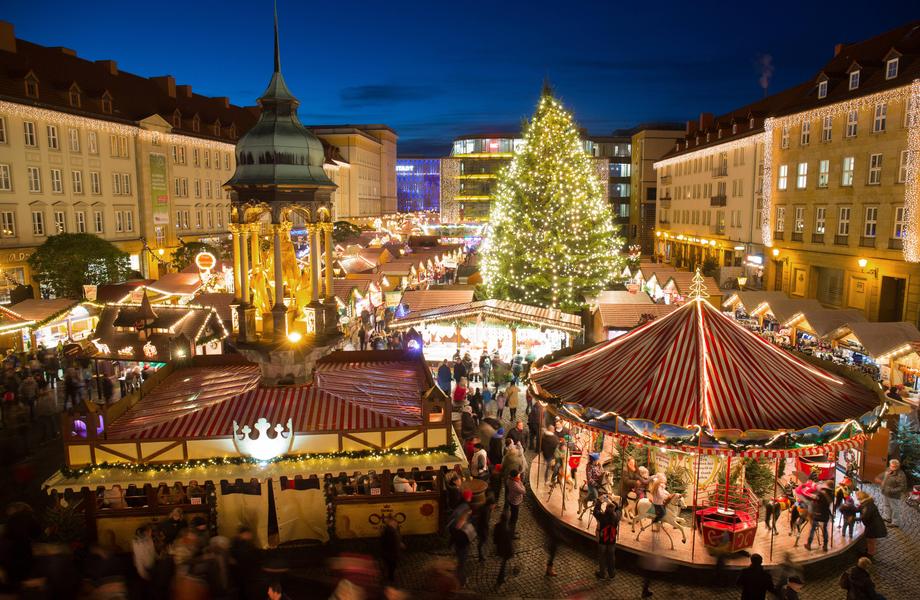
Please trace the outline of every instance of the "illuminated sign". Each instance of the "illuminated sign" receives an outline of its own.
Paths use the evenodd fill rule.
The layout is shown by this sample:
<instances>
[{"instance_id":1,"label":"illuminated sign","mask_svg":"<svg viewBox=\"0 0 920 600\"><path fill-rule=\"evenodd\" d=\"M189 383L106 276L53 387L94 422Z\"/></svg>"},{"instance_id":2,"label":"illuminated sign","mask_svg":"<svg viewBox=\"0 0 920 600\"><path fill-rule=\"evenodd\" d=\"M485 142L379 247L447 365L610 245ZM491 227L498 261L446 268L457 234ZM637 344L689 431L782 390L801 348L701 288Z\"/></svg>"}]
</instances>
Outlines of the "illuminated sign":
<instances>
[{"instance_id":1,"label":"illuminated sign","mask_svg":"<svg viewBox=\"0 0 920 600\"><path fill-rule=\"evenodd\" d=\"M205 251L196 254L194 261L196 265L202 271L209 272L217 265L217 259L212 253Z\"/></svg>"},{"instance_id":2,"label":"illuminated sign","mask_svg":"<svg viewBox=\"0 0 920 600\"><path fill-rule=\"evenodd\" d=\"M148 341L143 347L143 351L144 355L148 358L152 358L156 357L157 353L157 349L152 343Z\"/></svg>"},{"instance_id":3,"label":"illuminated sign","mask_svg":"<svg viewBox=\"0 0 920 600\"><path fill-rule=\"evenodd\" d=\"M265 417L260 417L252 428L247 425L240 428L237 422L233 421L233 433L232 438L234 446L240 455L262 461L267 461L284 455L290 452L294 437L292 419L287 419L286 426L277 423L273 428ZM258 433L255 438L249 437L254 428ZM271 428L275 433L275 437L269 437L268 433Z\"/></svg>"},{"instance_id":4,"label":"illuminated sign","mask_svg":"<svg viewBox=\"0 0 920 600\"><path fill-rule=\"evenodd\" d=\"M403 173L414 172L414 165L396 165L396 172L399 173Z\"/></svg>"},{"instance_id":5,"label":"illuminated sign","mask_svg":"<svg viewBox=\"0 0 920 600\"><path fill-rule=\"evenodd\" d=\"M763 257L760 255L748 255L746 258L747 261L754 264L758 265L762 265L763 263Z\"/></svg>"}]
</instances>

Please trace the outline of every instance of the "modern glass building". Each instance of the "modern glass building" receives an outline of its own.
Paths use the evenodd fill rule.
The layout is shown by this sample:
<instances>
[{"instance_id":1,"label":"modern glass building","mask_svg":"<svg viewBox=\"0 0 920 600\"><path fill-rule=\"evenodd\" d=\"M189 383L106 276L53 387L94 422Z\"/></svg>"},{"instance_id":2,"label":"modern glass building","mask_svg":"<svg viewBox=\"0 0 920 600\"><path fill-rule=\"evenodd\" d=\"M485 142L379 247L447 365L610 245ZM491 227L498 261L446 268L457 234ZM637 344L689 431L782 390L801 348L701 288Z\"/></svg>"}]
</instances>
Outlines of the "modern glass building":
<instances>
[{"instance_id":1,"label":"modern glass building","mask_svg":"<svg viewBox=\"0 0 920 600\"><path fill-rule=\"evenodd\" d=\"M593 146L593 155L599 159L608 159L608 199L616 222L620 230L620 235L626 238L630 215L631 178L631 137L624 132L616 131L610 136L592 136Z\"/></svg>"},{"instance_id":2,"label":"modern glass building","mask_svg":"<svg viewBox=\"0 0 920 600\"><path fill-rule=\"evenodd\" d=\"M523 140L514 134L491 134L483 135L464 136L454 140L451 157L459 160L458 189L454 200L457 204L459 220L463 222L485 222L488 218L498 171L509 162L515 150L521 147Z\"/></svg>"},{"instance_id":3,"label":"modern glass building","mask_svg":"<svg viewBox=\"0 0 920 600\"><path fill-rule=\"evenodd\" d=\"M441 202L441 158L397 158L396 165L397 203L398 212L439 211Z\"/></svg>"}]
</instances>

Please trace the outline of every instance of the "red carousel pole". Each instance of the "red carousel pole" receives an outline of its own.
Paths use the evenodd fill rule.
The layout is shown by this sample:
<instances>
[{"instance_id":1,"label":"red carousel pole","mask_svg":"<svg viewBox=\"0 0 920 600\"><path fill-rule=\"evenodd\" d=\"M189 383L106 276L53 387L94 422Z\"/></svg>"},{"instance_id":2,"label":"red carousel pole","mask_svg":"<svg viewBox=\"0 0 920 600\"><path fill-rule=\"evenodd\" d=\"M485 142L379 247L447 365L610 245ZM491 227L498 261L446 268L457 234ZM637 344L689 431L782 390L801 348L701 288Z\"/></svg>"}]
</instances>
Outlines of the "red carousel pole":
<instances>
[{"instance_id":1,"label":"red carousel pole","mask_svg":"<svg viewBox=\"0 0 920 600\"><path fill-rule=\"evenodd\" d=\"M725 486L726 487L725 494L725 508L729 510L729 494L730 482L731 456L731 450L727 455L726 473Z\"/></svg>"},{"instance_id":2,"label":"red carousel pole","mask_svg":"<svg viewBox=\"0 0 920 600\"><path fill-rule=\"evenodd\" d=\"M775 503L777 496L777 486L779 474L779 457L774 457L775 464L773 488L773 499ZM773 557L774 541L775 535L773 534L772 527L768 528L768 533L770 536L770 549L769 558L772 563ZM771 519L774 518L771 514Z\"/></svg>"},{"instance_id":3,"label":"red carousel pole","mask_svg":"<svg viewBox=\"0 0 920 600\"><path fill-rule=\"evenodd\" d=\"M695 545L699 524L697 523L698 505L698 499L700 472L702 459L701 446L701 433L699 438L696 457L696 476L694 490L693 507L692 505L693 516L691 520L692 530L691 553L691 563L695 563Z\"/></svg>"}]
</instances>

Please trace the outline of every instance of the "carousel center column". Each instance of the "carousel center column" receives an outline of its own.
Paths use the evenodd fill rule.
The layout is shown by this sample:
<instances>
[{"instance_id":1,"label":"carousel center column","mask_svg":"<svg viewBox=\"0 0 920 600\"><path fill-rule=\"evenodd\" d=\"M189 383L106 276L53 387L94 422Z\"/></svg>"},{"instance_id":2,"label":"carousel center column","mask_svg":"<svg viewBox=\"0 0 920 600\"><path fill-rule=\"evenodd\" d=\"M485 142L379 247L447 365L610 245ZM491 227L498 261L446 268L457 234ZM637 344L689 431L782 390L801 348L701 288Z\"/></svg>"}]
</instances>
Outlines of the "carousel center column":
<instances>
[{"instance_id":1,"label":"carousel center column","mask_svg":"<svg viewBox=\"0 0 920 600\"><path fill-rule=\"evenodd\" d=\"M284 288L281 243L282 235L286 235L288 230L283 223L272 224L273 234L273 257L274 279L275 294L274 303L272 310L272 317L274 329L274 335L276 339L281 339L287 335L287 308L284 302Z\"/></svg>"},{"instance_id":2,"label":"carousel center column","mask_svg":"<svg viewBox=\"0 0 920 600\"><path fill-rule=\"evenodd\" d=\"M329 222L325 222L321 224L324 235L325 257L325 295L327 302L334 302L333 281L333 271L332 267L333 261L333 246L332 241L333 223Z\"/></svg>"}]
</instances>

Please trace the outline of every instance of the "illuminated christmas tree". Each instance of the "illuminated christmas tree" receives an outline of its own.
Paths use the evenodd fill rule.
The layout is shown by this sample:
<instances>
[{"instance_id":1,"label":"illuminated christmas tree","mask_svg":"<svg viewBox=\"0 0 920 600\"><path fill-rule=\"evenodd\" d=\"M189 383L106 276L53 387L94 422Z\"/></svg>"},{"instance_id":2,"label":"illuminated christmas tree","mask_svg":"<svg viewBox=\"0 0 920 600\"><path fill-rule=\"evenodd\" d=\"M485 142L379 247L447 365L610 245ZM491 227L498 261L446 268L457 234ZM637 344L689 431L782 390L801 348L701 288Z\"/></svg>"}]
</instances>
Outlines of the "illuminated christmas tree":
<instances>
[{"instance_id":1,"label":"illuminated christmas tree","mask_svg":"<svg viewBox=\"0 0 920 600\"><path fill-rule=\"evenodd\" d=\"M575 311L584 304L584 294L593 294L603 289L622 272L624 259L619 252L624 240L617 237L609 204L595 170L594 159L587 154L572 117L546 86L534 116L525 129L523 147L516 153L508 166L499 173L482 254L482 275L489 297Z\"/></svg>"}]
</instances>

